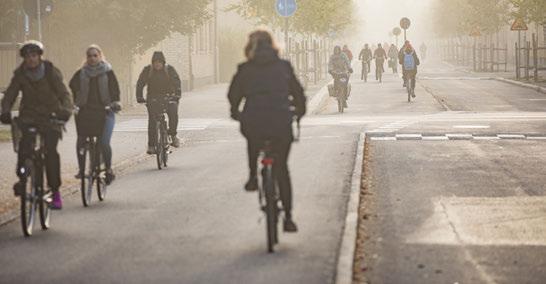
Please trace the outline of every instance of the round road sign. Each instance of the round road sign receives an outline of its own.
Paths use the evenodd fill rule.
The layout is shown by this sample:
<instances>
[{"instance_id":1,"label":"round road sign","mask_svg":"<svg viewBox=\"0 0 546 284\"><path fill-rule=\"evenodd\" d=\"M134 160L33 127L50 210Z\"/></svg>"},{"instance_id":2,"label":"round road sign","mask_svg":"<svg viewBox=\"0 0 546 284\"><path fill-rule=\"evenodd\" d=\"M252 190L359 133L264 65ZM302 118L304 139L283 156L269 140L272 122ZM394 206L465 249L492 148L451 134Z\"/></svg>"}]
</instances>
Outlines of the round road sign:
<instances>
[{"instance_id":1,"label":"round road sign","mask_svg":"<svg viewBox=\"0 0 546 284\"><path fill-rule=\"evenodd\" d=\"M409 29L409 28L411 24L411 23L410 19L409 19L405 17L401 19L400 23L400 27L405 30Z\"/></svg>"},{"instance_id":2,"label":"round road sign","mask_svg":"<svg viewBox=\"0 0 546 284\"><path fill-rule=\"evenodd\" d=\"M399 36L401 33L401 29L397 27L395 28L394 28L392 32L395 36Z\"/></svg>"}]
</instances>

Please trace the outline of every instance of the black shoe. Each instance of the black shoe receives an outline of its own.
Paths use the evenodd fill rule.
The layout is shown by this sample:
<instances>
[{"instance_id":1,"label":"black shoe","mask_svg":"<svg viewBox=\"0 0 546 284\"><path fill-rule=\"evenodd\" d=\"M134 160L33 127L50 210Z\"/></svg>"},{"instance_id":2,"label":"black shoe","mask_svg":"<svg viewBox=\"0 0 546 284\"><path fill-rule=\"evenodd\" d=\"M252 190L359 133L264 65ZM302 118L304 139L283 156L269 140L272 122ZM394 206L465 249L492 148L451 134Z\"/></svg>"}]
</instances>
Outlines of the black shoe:
<instances>
[{"instance_id":1,"label":"black shoe","mask_svg":"<svg viewBox=\"0 0 546 284\"><path fill-rule=\"evenodd\" d=\"M298 230L297 226L294 221L290 218L285 218L283 224L283 231L289 233L296 233Z\"/></svg>"},{"instance_id":2,"label":"black shoe","mask_svg":"<svg viewBox=\"0 0 546 284\"><path fill-rule=\"evenodd\" d=\"M14 195L17 197L21 196L24 193L25 189L25 183L22 181L18 181L20 182L15 183L13 187Z\"/></svg>"},{"instance_id":3,"label":"black shoe","mask_svg":"<svg viewBox=\"0 0 546 284\"><path fill-rule=\"evenodd\" d=\"M153 155L156 154L156 150L155 146L148 146L147 150L147 154L149 155Z\"/></svg>"},{"instance_id":4,"label":"black shoe","mask_svg":"<svg viewBox=\"0 0 546 284\"><path fill-rule=\"evenodd\" d=\"M116 178L115 174L114 174L112 169L110 169L106 171L105 176L105 181L106 185L110 185L115 179Z\"/></svg>"},{"instance_id":5,"label":"black shoe","mask_svg":"<svg viewBox=\"0 0 546 284\"><path fill-rule=\"evenodd\" d=\"M76 179L81 179L82 177L81 173L79 172L73 177Z\"/></svg>"},{"instance_id":6,"label":"black shoe","mask_svg":"<svg viewBox=\"0 0 546 284\"><path fill-rule=\"evenodd\" d=\"M174 148L179 148L180 146L180 140L176 135L172 135L171 138L171 146L176 147Z\"/></svg>"},{"instance_id":7,"label":"black shoe","mask_svg":"<svg viewBox=\"0 0 546 284\"><path fill-rule=\"evenodd\" d=\"M251 177L245 185L245 190L248 192L253 192L258 190L258 181L256 177Z\"/></svg>"}]
</instances>

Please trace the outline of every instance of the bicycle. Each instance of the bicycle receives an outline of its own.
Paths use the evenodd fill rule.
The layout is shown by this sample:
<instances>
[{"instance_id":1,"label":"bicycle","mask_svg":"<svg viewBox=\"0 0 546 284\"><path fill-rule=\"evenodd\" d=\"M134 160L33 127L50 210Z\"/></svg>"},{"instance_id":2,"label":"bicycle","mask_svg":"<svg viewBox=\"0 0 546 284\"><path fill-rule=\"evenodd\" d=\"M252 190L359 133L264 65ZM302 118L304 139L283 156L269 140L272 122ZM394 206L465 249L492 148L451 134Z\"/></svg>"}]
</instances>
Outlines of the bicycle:
<instances>
[{"instance_id":1,"label":"bicycle","mask_svg":"<svg viewBox=\"0 0 546 284\"><path fill-rule=\"evenodd\" d=\"M103 155L100 145L100 137L97 135L91 135L84 138L86 139L84 145L77 152L82 156L84 161L83 166L80 170L79 174L81 181L81 188L80 188L83 206L88 207L91 202L94 185L96 186L97 193L99 201L104 201L107 192L106 169L104 166ZM105 107L105 111L110 111L111 107Z\"/></svg>"},{"instance_id":2,"label":"bicycle","mask_svg":"<svg viewBox=\"0 0 546 284\"><path fill-rule=\"evenodd\" d=\"M153 100L158 104L152 107L159 107L160 110L156 116L155 120L156 126L156 132L155 151L158 170L162 170L168 166L168 156L170 153L171 138L168 134L167 121L167 110L168 104L172 103L169 96L163 97L165 98Z\"/></svg>"},{"instance_id":3,"label":"bicycle","mask_svg":"<svg viewBox=\"0 0 546 284\"><path fill-rule=\"evenodd\" d=\"M376 77L379 82L382 83L382 78L384 70L383 71L384 65L384 58L383 60L379 59L376 59Z\"/></svg>"},{"instance_id":4,"label":"bicycle","mask_svg":"<svg viewBox=\"0 0 546 284\"><path fill-rule=\"evenodd\" d=\"M45 141L37 126L23 126L16 116L12 122L12 135L14 150L16 153L20 150L18 146L24 131L26 135L30 135L31 147L32 151L23 163L23 168L17 170L26 176L20 180L24 185L24 191L20 195L20 200L21 204L20 208L22 229L25 237L31 236L33 232L34 224L36 220L36 211L39 211L39 217L42 230L46 230L50 228L51 211L50 206L52 202L52 190L44 188L45 154ZM52 119L51 123L64 127L65 122L60 120Z\"/></svg>"},{"instance_id":5,"label":"bicycle","mask_svg":"<svg viewBox=\"0 0 546 284\"><path fill-rule=\"evenodd\" d=\"M416 78L414 77L416 76L406 75L407 79L406 80L406 88L408 96L408 103L412 101L410 100L413 98L415 98L415 92L414 87Z\"/></svg>"},{"instance_id":6,"label":"bicycle","mask_svg":"<svg viewBox=\"0 0 546 284\"><path fill-rule=\"evenodd\" d=\"M363 82L367 82L368 75L369 71L369 66L370 66L368 61L363 61L362 64L362 74L361 79L365 81Z\"/></svg>"},{"instance_id":7,"label":"bicycle","mask_svg":"<svg viewBox=\"0 0 546 284\"><path fill-rule=\"evenodd\" d=\"M347 103L347 99L350 91L349 76L348 72L335 72L331 74L334 78L334 91L338 104L338 113L344 113L344 109L346 108Z\"/></svg>"},{"instance_id":8,"label":"bicycle","mask_svg":"<svg viewBox=\"0 0 546 284\"><path fill-rule=\"evenodd\" d=\"M260 209L266 214L266 225L267 249L269 253L274 253L274 246L279 243L278 234L278 223L279 217L283 209L279 206L280 198L280 194L273 175L273 169L275 161L275 153L272 152L271 144L271 140L266 140L262 149L260 152L262 182L262 186L258 188ZM298 118L297 123L297 134L293 142L298 142L300 135L300 122Z\"/></svg>"}]
</instances>

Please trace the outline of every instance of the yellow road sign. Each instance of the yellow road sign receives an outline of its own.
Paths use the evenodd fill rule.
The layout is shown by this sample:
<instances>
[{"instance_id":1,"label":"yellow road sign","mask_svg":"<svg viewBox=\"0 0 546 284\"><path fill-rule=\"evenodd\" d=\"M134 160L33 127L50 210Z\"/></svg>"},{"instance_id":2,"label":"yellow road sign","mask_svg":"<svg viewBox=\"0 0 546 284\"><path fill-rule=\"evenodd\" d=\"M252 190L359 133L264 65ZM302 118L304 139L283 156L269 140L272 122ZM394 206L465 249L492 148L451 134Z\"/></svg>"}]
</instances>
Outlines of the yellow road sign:
<instances>
[{"instance_id":1,"label":"yellow road sign","mask_svg":"<svg viewBox=\"0 0 546 284\"><path fill-rule=\"evenodd\" d=\"M523 18L517 18L512 25L511 28L512 31L527 31L528 29L528 27Z\"/></svg>"},{"instance_id":2,"label":"yellow road sign","mask_svg":"<svg viewBox=\"0 0 546 284\"><path fill-rule=\"evenodd\" d=\"M480 27L476 27L474 28L473 28L470 34L471 37L479 37L481 36L481 32L479 28Z\"/></svg>"}]
</instances>

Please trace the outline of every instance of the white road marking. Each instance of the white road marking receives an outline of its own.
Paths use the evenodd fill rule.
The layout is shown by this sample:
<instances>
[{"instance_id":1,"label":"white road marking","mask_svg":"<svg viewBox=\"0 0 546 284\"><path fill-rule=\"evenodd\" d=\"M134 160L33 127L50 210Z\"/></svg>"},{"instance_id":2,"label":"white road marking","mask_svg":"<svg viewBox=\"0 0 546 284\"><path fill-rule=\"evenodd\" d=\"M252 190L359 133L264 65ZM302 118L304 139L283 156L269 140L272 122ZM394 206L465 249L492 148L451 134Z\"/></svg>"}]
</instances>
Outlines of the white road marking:
<instances>
[{"instance_id":1,"label":"white road marking","mask_svg":"<svg viewBox=\"0 0 546 284\"><path fill-rule=\"evenodd\" d=\"M484 125L456 125L452 127L458 129L486 129L490 128L490 126Z\"/></svg>"},{"instance_id":2,"label":"white road marking","mask_svg":"<svg viewBox=\"0 0 546 284\"><path fill-rule=\"evenodd\" d=\"M521 135L517 134L518 135L510 134L498 134L500 135L496 135L501 139L525 139L526 137L525 135Z\"/></svg>"}]
</instances>

